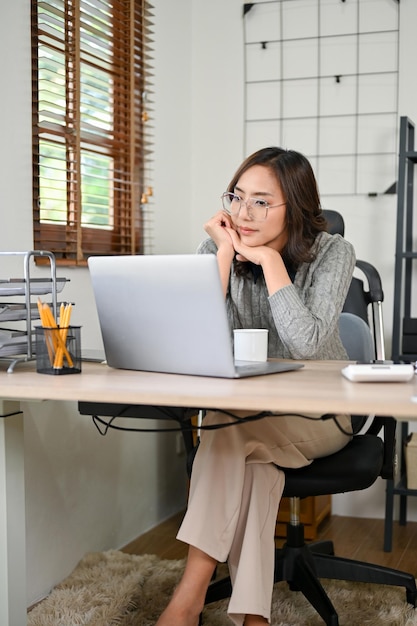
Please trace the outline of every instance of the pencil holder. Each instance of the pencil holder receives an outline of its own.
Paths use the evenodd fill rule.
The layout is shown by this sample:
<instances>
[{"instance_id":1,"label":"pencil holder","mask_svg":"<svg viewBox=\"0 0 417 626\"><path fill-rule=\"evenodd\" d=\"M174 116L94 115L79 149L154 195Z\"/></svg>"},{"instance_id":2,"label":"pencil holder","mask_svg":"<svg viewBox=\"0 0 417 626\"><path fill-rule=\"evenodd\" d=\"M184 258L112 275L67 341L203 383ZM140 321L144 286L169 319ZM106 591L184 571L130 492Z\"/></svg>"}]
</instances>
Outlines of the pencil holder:
<instances>
[{"instance_id":1,"label":"pencil holder","mask_svg":"<svg viewBox=\"0 0 417 626\"><path fill-rule=\"evenodd\" d=\"M60 375L81 373L81 326L70 326L68 327L36 327L36 368L38 373L54 375Z\"/></svg>"}]
</instances>

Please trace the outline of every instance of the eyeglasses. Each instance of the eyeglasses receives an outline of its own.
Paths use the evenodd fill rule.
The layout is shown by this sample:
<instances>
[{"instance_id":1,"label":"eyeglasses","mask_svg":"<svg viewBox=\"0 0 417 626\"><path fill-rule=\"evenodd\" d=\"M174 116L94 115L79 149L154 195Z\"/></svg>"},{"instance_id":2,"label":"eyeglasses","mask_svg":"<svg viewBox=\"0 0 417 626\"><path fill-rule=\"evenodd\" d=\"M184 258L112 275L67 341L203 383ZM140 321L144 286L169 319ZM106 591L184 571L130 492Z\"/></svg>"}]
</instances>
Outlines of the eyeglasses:
<instances>
[{"instance_id":1,"label":"eyeglasses","mask_svg":"<svg viewBox=\"0 0 417 626\"><path fill-rule=\"evenodd\" d=\"M262 221L266 219L268 214L268 209L281 206L287 204L284 202L275 205L271 205L265 200L258 198L249 198L248 200L244 200L239 196L231 192L224 192L221 197L224 210L231 215L238 215L241 209L243 204L246 205L248 216L252 219L258 221Z\"/></svg>"}]
</instances>

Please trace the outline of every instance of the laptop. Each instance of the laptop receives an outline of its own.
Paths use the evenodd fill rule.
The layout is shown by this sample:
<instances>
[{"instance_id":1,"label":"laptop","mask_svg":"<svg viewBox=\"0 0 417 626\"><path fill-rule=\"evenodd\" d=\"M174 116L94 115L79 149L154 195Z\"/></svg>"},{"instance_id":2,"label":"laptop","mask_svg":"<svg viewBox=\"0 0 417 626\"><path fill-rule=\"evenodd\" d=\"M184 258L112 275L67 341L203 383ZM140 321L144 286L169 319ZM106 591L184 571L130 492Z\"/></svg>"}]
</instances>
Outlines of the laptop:
<instances>
[{"instance_id":1,"label":"laptop","mask_svg":"<svg viewBox=\"0 0 417 626\"><path fill-rule=\"evenodd\" d=\"M232 336L229 326L217 262L215 255L195 255L146 255L90 257L88 263L97 309L107 364L112 368L227 378L239 378L300 369L304 365L293 361L234 362Z\"/></svg>"}]
</instances>

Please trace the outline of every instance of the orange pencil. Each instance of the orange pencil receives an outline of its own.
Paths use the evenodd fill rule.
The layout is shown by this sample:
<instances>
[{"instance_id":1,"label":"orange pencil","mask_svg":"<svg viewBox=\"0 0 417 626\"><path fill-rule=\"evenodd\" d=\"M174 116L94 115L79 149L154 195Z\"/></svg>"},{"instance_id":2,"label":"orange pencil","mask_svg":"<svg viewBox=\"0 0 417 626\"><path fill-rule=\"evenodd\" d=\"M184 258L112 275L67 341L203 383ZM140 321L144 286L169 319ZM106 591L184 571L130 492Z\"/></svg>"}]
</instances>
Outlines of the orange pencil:
<instances>
[{"instance_id":1,"label":"orange pencil","mask_svg":"<svg viewBox=\"0 0 417 626\"><path fill-rule=\"evenodd\" d=\"M45 342L50 360L51 366L53 366L54 358L54 349L52 341L52 337L51 337L49 332L45 331ZM47 326L42 303L39 297L37 303L37 305L42 327L46 327Z\"/></svg>"},{"instance_id":2,"label":"orange pencil","mask_svg":"<svg viewBox=\"0 0 417 626\"><path fill-rule=\"evenodd\" d=\"M54 367L61 368L63 367L64 349L66 355L69 366L73 367L72 360L68 360L69 354L65 349L70 320L72 305L68 303L65 307L61 304L60 327L59 333L62 340L62 344L58 347L54 363Z\"/></svg>"}]
</instances>

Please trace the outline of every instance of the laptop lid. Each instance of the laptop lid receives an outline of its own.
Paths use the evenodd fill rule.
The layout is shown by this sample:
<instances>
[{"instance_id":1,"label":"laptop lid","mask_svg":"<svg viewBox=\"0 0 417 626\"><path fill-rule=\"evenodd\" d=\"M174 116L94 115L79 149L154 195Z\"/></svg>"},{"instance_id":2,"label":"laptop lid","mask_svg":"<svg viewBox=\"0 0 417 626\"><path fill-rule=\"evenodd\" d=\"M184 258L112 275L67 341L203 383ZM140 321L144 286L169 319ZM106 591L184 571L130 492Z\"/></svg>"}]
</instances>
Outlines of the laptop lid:
<instances>
[{"instance_id":1,"label":"laptop lid","mask_svg":"<svg viewBox=\"0 0 417 626\"><path fill-rule=\"evenodd\" d=\"M90 257L88 261L107 362L113 368L232 378L301 368L303 364L287 362L245 363L241 375L235 366L230 332L217 262L215 255L149 255Z\"/></svg>"}]
</instances>

